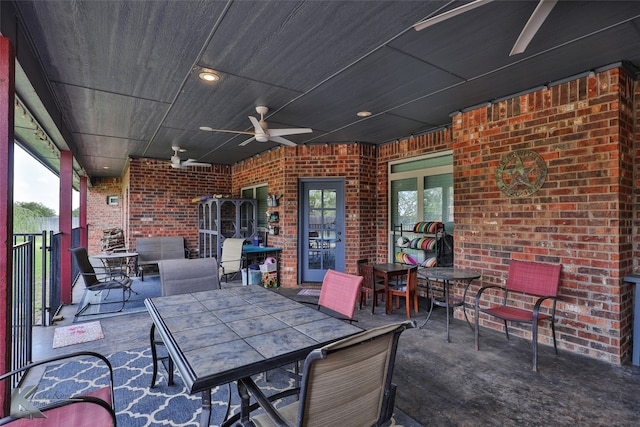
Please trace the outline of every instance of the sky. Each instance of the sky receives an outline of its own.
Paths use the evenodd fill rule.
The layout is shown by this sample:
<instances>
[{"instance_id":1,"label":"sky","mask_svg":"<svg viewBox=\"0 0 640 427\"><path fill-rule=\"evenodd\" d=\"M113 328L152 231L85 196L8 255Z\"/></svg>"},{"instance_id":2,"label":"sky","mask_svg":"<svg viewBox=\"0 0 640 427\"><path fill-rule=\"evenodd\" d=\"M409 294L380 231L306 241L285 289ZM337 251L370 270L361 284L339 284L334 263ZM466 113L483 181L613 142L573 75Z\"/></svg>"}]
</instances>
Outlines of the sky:
<instances>
[{"instance_id":1,"label":"sky","mask_svg":"<svg viewBox=\"0 0 640 427\"><path fill-rule=\"evenodd\" d=\"M14 202L38 202L54 210L59 214L59 178L27 153L15 143L14 146ZM72 205L75 210L79 205L79 193L74 190L72 198Z\"/></svg>"}]
</instances>

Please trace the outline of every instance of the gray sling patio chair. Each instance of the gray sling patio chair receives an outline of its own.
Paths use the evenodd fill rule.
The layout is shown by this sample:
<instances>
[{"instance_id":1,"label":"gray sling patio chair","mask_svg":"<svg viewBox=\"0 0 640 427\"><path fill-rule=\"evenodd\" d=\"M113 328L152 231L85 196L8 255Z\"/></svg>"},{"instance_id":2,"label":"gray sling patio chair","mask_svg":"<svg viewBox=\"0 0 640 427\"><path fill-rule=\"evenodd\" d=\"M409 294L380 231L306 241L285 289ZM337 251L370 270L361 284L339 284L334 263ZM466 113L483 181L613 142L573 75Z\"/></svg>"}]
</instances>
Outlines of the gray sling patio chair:
<instances>
[{"instance_id":1,"label":"gray sling patio chair","mask_svg":"<svg viewBox=\"0 0 640 427\"><path fill-rule=\"evenodd\" d=\"M161 295L164 296L211 290L214 289L220 289L217 262L215 258L209 258L187 259L175 259L160 261L159 266L161 285ZM155 386L158 369L158 362L166 362L166 368L168 375L168 385L172 385L174 376L174 367L173 362L168 355L159 357L158 352L158 346L165 346L162 341L155 333L155 324L152 323L150 334L150 341L152 354L153 368L151 383L151 387Z\"/></svg>"},{"instance_id":2,"label":"gray sling patio chair","mask_svg":"<svg viewBox=\"0 0 640 427\"><path fill-rule=\"evenodd\" d=\"M311 352L304 361L301 386L273 396L267 396L250 377L238 381L238 390L242 400L240 416L246 421L252 411L261 407L265 412L251 417L251 421L258 427L269 426L300 426L305 425L328 426L378 426L390 419L393 413L396 387L391 382L394 368L395 358L399 338L404 329L416 327L414 321L405 321L368 330ZM293 395L298 393L299 397L298 401L277 409L271 402L285 395ZM252 396L257 403L249 405Z\"/></svg>"},{"instance_id":3,"label":"gray sling patio chair","mask_svg":"<svg viewBox=\"0 0 640 427\"><path fill-rule=\"evenodd\" d=\"M99 304L87 302L84 306L79 309L75 315L77 317L85 315L113 313L123 311L125 304L132 291L131 286L133 280L121 270L117 270L113 271L106 267L100 268L91 264L85 247L74 247L69 249L83 278L87 290L98 292L106 290L109 291L113 289L117 289L122 290L122 305L116 310L87 314L82 314L92 305L99 305ZM104 301L103 304L112 303L114 301ZM128 293L127 297L124 296Z\"/></svg>"}]
</instances>

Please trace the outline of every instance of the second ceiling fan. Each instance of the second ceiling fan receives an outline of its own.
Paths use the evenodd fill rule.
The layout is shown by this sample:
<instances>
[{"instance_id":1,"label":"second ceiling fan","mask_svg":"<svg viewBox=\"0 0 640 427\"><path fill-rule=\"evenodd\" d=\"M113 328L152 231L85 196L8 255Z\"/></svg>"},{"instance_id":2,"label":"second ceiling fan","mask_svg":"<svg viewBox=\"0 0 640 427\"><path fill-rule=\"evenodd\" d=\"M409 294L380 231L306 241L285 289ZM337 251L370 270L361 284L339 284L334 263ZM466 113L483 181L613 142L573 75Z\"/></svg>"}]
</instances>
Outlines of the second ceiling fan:
<instances>
[{"instance_id":1,"label":"second ceiling fan","mask_svg":"<svg viewBox=\"0 0 640 427\"><path fill-rule=\"evenodd\" d=\"M556 4L558 0L539 0L538 4L522 30L509 55L510 56L517 54L523 53L550 13ZM426 19L418 23L413 26L417 32L433 25L492 2L494 0L475 0L443 13Z\"/></svg>"},{"instance_id":2,"label":"second ceiling fan","mask_svg":"<svg viewBox=\"0 0 640 427\"><path fill-rule=\"evenodd\" d=\"M229 130L221 129L214 129L207 126L203 126L198 129L205 131L216 132L234 133L252 135L252 137L238 145L243 146L254 140L261 142L273 141L288 146L295 146L298 145L282 136L298 134L309 133L313 132L313 130L309 128L293 128L269 129L267 122L264 120L264 116L268 111L268 107L264 106L257 106L256 111L260 116L260 121L254 117L251 116L247 117L249 118L254 127L254 131Z\"/></svg>"}]
</instances>

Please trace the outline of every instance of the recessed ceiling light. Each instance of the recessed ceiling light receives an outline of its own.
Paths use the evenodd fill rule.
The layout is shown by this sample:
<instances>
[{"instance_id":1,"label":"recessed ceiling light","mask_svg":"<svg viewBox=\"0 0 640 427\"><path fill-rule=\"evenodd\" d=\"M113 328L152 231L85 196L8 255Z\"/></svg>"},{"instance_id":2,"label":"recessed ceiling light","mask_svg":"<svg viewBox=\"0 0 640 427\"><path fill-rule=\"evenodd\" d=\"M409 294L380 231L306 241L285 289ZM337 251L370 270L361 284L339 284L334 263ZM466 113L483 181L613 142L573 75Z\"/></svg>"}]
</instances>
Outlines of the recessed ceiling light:
<instances>
[{"instance_id":1,"label":"recessed ceiling light","mask_svg":"<svg viewBox=\"0 0 640 427\"><path fill-rule=\"evenodd\" d=\"M357 113L357 116L362 117L366 117L371 116L372 113L368 111L361 111Z\"/></svg>"},{"instance_id":2,"label":"recessed ceiling light","mask_svg":"<svg viewBox=\"0 0 640 427\"><path fill-rule=\"evenodd\" d=\"M103 169L108 169L111 167L107 166L103 166Z\"/></svg>"},{"instance_id":3,"label":"recessed ceiling light","mask_svg":"<svg viewBox=\"0 0 640 427\"><path fill-rule=\"evenodd\" d=\"M205 70L200 73L199 74L199 78L205 81L210 82L214 82L220 80L220 78L217 74L210 70Z\"/></svg>"}]
</instances>

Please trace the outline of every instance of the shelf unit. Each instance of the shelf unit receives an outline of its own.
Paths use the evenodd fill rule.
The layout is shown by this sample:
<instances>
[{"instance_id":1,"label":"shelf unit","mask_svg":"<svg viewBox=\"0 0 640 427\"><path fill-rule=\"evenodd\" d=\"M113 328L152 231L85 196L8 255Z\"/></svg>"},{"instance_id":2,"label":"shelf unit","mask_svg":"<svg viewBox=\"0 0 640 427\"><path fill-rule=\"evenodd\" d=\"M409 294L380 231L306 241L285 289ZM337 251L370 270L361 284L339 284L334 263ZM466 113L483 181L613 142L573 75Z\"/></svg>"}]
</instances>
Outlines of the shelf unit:
<instances>
[{"instance_id":1,"label":"shelf unit","mask_svg":"<svg viewBox=\"0 0 640 427\"><path fill-rule=\"evenodd\" d=\"M409 265L419 265L422 267L435 267L441 264L438 259L438 247L441 239L445 233L445 228L443 222L419 222L411 228L407 228L402 224L393 226L393 262Z\"/></svg>"},{"instance_id":2,"label":"shelf unit","mask_svg":"<svg viewBox=\"0 0 640 427\"><path fill-rule=\"evenodd\" d=\"M257 222L257 208L258 204L256 199L238 198L212 198L198 203L198 248L200 257L215 257L220 260L223 242L227 238L244 238L250 242L258 235Z\"/></svg>"}]
</instances>

